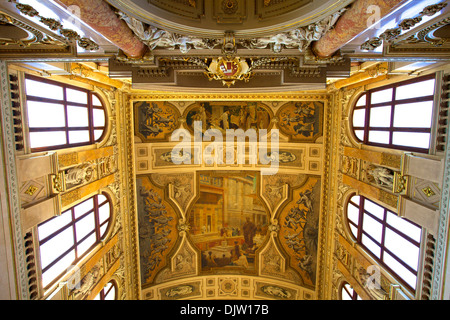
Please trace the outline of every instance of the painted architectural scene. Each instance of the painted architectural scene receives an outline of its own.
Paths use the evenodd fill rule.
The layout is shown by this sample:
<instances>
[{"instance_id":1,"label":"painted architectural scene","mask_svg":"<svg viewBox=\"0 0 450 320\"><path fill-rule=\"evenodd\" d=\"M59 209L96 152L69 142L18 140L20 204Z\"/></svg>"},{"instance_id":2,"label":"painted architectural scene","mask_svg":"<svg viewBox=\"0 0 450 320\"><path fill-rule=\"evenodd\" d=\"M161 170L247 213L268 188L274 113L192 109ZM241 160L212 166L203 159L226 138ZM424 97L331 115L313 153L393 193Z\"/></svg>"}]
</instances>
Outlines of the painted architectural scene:
<instances>
[{"instance_id":1,"label":"painted architectural scene","mask_svg":"<svg viewBox=\"0 0 450 320\"><path fill-rule=\"evenodd\" d=\"M203 132L209 129L217 129L224 133L228 129L240 129L244 130L251 129L269 129L271 120L272 118L270 109L267 106L260 102L245 102L241 101L235 102L230 101L226 102L203 102L197 103L195 107L191 108L187 113L186 118L186 123L189 129L193 130L194 121L202 121L202 130Z\"/></svg>"},{"instance_id":2,"label":"painted architectural scene","mask_svg":"<svg viewBox=\"0 0 450 320\"><path fill-rule=\"evenodd\" d=\"M217 269L238 269L244 272L255 272L256 251L263 245L268 234L267 230L269 221L269 217L263 204L256 194L259 183L257 173L245 172L241 173L237 172L229 174L211 173L200 173L200 196L190 212L188 217L191 228L190 233L191 239L201 251L201 271L213 271Z\"/></svg>"}]
</instances>

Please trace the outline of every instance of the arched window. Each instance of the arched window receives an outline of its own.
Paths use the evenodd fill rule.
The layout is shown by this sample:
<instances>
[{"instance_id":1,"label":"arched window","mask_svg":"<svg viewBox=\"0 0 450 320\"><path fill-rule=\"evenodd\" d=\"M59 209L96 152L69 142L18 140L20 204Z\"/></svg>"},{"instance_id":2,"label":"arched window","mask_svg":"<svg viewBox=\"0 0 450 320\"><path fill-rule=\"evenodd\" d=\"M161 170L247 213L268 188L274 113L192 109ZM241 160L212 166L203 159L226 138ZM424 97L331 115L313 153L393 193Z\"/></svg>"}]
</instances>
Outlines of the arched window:
<instances>
[{"instance_id":1,"label":"arched window","mask_svg":"<svg viewBox=\"0 0 450 320\"><path fill-rule=\"evenodd\" d=\"M93 300L115 300L117 299L116 295L117 291L116 284L114 281L109 281L105 286Z\"/></svg>"},{"instance_id":2,"label":"arched window","mask_svg":"<svg viewBox=\"0 0 450 320\"><path fill-rule=\"evenodd\" d=\"M370 90L363 94L356 103L353 110L351 122L354 133L358 140L365 144L414 152L429 153L430 146L435 87L435 76L431 75Z\"/></svg>"},{"instance_id":3,"label":"arched window","mask_svg":"<svg viewBox=\"0 0 450 320\"><path fill-rule=\"evenodd\" d=\"M27 75L25 79L26 102L28 119L29 141L30 147L32 152L51 150L94 144L102 139L106 128L106 116L104 106L99 97L94 93L88 90L49 80Z\"/></svg>"},{"instance_id":4,"label":"arched window","mask_svg":"<svg viewBox=\"0 0 450 320\"><path fill-rule=\"evenodd\" d=\"M350 285L349 283L345 282L344 282L341 288L341 300L362 300L361 298L356 292Z\"/></svg>"},{"instance_id":5,"label":"arched window","mask_svg":"<svg viewBox=\"0 0 450 320\"><path fill-rule=\"evenodd\" d=\"M68 268L74 265L97 244L102 240L108 228L111 218L111 203L108 197L103 194L98 194L67 210L60 215L44 222L38 226L38 234L43 286L45 289L66 272Z\"/></svg>"},{"instance_id":6,"label":"arched window","mask_svg":"<svg viewBox=\"0 0 450 320\"><path fill-rule=\"evenodd\" d=\"M401 282L413 291L415 290L419 263L419 255L422 230L420 227L406 219L398 217L396 214L387 209L364 197L355 195L349 201L347 207L347 221L354 238L387 270L398 277Z\"/></svg>"}]
</instances>

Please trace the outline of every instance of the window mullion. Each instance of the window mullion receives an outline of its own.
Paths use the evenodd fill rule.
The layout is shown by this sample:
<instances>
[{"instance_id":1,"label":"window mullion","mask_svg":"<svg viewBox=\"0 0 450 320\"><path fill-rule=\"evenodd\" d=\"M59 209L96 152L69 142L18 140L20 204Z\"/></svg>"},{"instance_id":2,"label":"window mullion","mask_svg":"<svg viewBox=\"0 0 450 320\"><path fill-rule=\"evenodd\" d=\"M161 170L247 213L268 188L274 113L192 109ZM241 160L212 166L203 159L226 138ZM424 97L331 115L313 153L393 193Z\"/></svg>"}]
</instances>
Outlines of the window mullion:
<instances>
[{"instance_id":1,"label":"window mullion","mask_svg":"<svg viewBox=\"0 0 450 320\"><path fill-rule=\"evenodd\" d=\"M381 243L380 260L383 261L384 261L385 242L386 233L387 217L387 211L384 207L384 214L382 224L382 228Z\"/></svg>"}]
</instances>

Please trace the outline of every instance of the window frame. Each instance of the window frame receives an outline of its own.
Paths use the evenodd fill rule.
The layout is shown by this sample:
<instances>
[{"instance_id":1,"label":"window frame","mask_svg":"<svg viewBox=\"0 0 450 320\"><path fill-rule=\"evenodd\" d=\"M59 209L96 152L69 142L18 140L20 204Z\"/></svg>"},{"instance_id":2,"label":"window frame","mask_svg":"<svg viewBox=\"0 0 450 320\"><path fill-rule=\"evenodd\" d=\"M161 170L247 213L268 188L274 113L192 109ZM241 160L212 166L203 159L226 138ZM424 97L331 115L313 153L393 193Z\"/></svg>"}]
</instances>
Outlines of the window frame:
<instances>
[{"instance_id":1,"label":"window frame","mask_svg":"<svg viewBox=\"0 0 450 320\"><path fill-rule=\"evenodd\" d=\"M362 300L361 298L356 291L348 282L344 281L341 285L340 296L341 300L345 300L343 298L343 291L345 291L351 299L352 300L356 301L357 300ZM350 293L348 289L347 290L347 285L352 288L353 292L354 293Z\"/></svg>"},{"instance_id":2,"label":"window frame","mask_svg":"<svg viewBox=\"0 0 450 320\"><path fill-rule=\"evenodd\" d=\"M25 74L24 85L24 94L26 102L27 113L28 115L28 101L63 105L65 126L63 127L30 127L28 123L28 138L32 132L49 132L64 131L65 135L66 143L58 145L38 147L30 147L31 152L36 152L51 151L61 149L91 145L101 141L105 138L108 129L107 112L104 101L97 93L87 89L64 83L35 76L29 74ZM61 87L63 91L63 100L41 97L30 95L27 94L26 80L31 80ZM68 121L68 106L81 107L86 107L88 110L88 126L75 127L70 127ZM66 90L69 89L87 93L87 104L68 101ZM74 143L70 143L69 131L89 131L89 141ZM104 126L94 126L94 109L98 109L103 110L105 117L105 122ZM94 95L100 102L102 106L94 106L93 99ZM103 130L102 134L99 138L95 139L95 130Z\"/></svg>"},{"instance_id":3,"label":"window frame","mask_svg":"<svg viewBox=\"0 0 450 320\"><path fill-rule=\"evenodd\" d=\"M118 287L116 281L112 280L110 280L101 290L97 295L96 297L100 298L97 300L101 300L105 301L106 296L110 293L113 288L114 290L114 299L111 300L117 300L118 294ZM111 284L110 288L105 292L105 287L109 284Z\"/></svg>"},{"instance_id":4,"label":"window frame","mask_svg":"<svg viewBox=\"0 0 450 320\"><path fill-rule=\"evenodd\" d=\"M371 146L387 148L412 152L424 153L429 154L432 147L434 115L434 106L436 91L436 81L435 84L435 91L433 95L413 98L396 100L396 90L400 87L433 79L437 80L436 74L432 74L420 77L383 86L371 89L359 95L355 101L349 118L350 124L353 134L358 142ZM394 122L395 108L399 105L423 102L429 101L433 102L431 124L429 128L394 127ZM426 133L430 134L430 143L428 148L415 147L398 145L393 143L393 136L394 132ZM371 109L379 107L388 107L389 105L391 108L390 122L389 127L370 127L370 113ZM375 104L371 104L372 93L392 89L392 97L390 101ZM389 132L389 143L369 142L369 135L371 131ZM354 126L354 114L355 110L365 110L364 126ZM365 105L361 106L356 105L363 96L367 96ZM358 138L355 131L363 131L363 139Z\"/></svg>"},{"instance_id":5,"label":"window frame","mask_svg":"<svg viewBox=\"0 0 450 320\"><path fill-rule=\"evenodd\" d=\"M411 287L404 279L385 263L384 258L384 254L386 253L410 272L416 277L416 284L419 277L421 244L423 233L422 227L407 219L405 220L421 230L421 235L419 243L399 230L390 225L387 221L388 212L398 217L398 215L392 211L364 196L354 193L348 199L346 207L346 216L347 224L350 230L351 235L362 248L386 270L391 274L404 286L414 293L416 292L417 287L415 288ZM386 234L386 230L387 228L395 233L399 236L408 241L417 247L419 251L417 270L415 270L400 258L388 248L385 246ZM365 213L366 215L380 223L382 227L381 236L381 241L379 241L371 235L363 230L363 221ZM372 213L365 209L365 201L369 201L383 209L383 218L382 220ZM380 246L380 257L377 257L368 247L363 244L362 239L363 234L369 238L369 240ZM358 224L356 224L348 218L348 206L351 204L359 209ZM350 227L351 225L357 228L357 234L356 239ZM356 196L360 196L360 203L358 204L351 200Z\"/></svg>"},{"instance_id":6,"label":"window frame","mask_svg":"<svg viewBox=\"0 0 450 320\"><path fill-rule=\"evenodd\" d=\"M59 218L62 215L70 211L71 221L56 230L52 230L47 236L40 240L38 235L39 257L41 257L41 246L70 228L72 229L73 243L70 247L63 252L59 252L59 255L43 268L42 267L42 261L40 264L41 279L43 277L44 273L59 262L73 250L75 255L75 258L70 265L75 265L92 251L94 247L103 241L106 237L111 227L111 223L113 218L113 203L110 197L107 193L98 193L70 207L59 215L45 221L37 226L38 234L39 236L39 227L44 225L51 220ZM95 225L94 229L80 239L77 239L76 223L92 213L94 214L94 221ZM79 205L91 199L93 199L93 207L85 212L75 217L75 208ZM78 253L78 246L95 233L96 241L80 255ZM100 223L100 213L99 208L106 204L109 204L109 216L104 222ZM56 283L66 272L64 271L43 287L47 289ZM103 195L106 199L99 203L98 196ZM108 225L102 235L100 230L104 225Z\"/></svg>"}]
</instances>

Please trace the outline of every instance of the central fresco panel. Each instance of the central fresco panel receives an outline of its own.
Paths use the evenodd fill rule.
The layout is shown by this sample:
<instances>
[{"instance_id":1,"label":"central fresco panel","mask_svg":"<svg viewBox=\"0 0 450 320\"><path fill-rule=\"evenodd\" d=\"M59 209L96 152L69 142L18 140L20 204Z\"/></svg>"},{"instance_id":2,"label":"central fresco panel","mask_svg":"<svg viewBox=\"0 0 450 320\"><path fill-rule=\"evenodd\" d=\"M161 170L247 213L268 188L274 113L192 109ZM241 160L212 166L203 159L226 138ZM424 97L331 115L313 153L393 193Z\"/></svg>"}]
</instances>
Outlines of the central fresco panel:
<instances>
[{"instance_id":1,"label":"central fresco panel","mask_svg":"<svg viewBox=\"0 0 450 320\"><path fill-rule=\"evenodd\" d=\"M299 293L290 286L295 285L315 291L317 282L322 181L321 158L324 154L322 142L324 124L325 102L312 100L285 102L225 101L174 102L146 100L133 102L137 161L136 181L138 212L140 265L142 287L146 290L155 286L159 287L159 297L163 299L175 299L202 296L202 281L192 280L197 276L214 277L226 275L254 277L261 280L254 284L255 296L279 299L297 299ZM194 130L193 123L198 120L202 121L202 133L209 129L217 129L223 133L228 129L279 130L281 142L276 159L279 163L279 171L275 174L265 176L257 165L238 164L214 166L202 164L196 166L174 163L171 146L163 142L170 142L170 135L177 129L187 129L193 137ZM234 287L240 283L227 278L226 282ZM173 285L171 281L184 279L187 283ZM272 149L267 149L267 157L272 158ZM207 145L209 141L203 141L203 149Z\"/></svg>"},{"instance_id":2,"label":"central fresco panel","mask_svg":"<svg viewBox=\"0 0 450 320\"><path fill-rule=\"evenodd\" d=\"M220 268L222 272L228 270L255 273L256 254L265 242L268 234L267 230L270 217L263 202L258 196L259 178L259 172L232 172L228 173L214 172L207 172L199 174L199 197L188 216L190 227L190 236L193 242L201 252L201 272L213 272Z\"/></svg>"}]
</instances>

